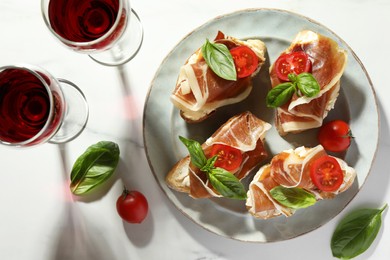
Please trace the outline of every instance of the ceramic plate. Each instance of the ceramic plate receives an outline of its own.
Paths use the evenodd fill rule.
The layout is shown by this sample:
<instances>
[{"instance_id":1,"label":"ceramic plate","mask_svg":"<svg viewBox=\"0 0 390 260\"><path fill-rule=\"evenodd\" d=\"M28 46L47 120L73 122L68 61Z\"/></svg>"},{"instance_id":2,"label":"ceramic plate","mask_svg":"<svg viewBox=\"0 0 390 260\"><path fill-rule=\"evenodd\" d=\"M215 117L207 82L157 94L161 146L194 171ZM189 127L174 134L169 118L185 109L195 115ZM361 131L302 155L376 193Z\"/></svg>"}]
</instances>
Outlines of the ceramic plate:
<instances>
[{"instance_id":1,"label":"ceramic plate","mask_svg":"<svg viewBox=\"0 0 390 260\"><path fill-rule=\"evenodd\" d=\"M218 17L197 28L178 43L162 62L151 85L145 105L144 114L144 143L149 164L158 183L171 201L186 216L204 228L219 235L243 241L260 242L268 242L286 240L309 232L323 225L333 218L347 205L360 189L368 176L377 148L379 123L378 112L375 95L370 79L358 58L345 42L327 28L308 18L287 11L271 9L250 9L236 12ZM175 163L188 153L179 140L179 135L194 139L202 143L222 124L235 114L248 110L267 122L274 123L274 111L265 107L265 96L270 87L268 72L269 66L288 45L298 32L305 29L312 30L335 40L340 46L348 51L348 64L341 80L341 91L335 106L326 119L343 119L349 122L355 138L351 146L345 154L341 155L357 172L357 177L352 187L334 199L320 201L311 207L299 210L289 218L282 216L267 220L259 220L252 217L245 209L245 202L225 199L192 199L188 195L171 190L165 183L165 176ZM267 46L267 61L254 81L254 88L249 97L242 102L219 109L210 119L198 124L186 124L181 118L178 111L170 101L170 95L174 88L180 68L189 56L204 43L206 38L213 39L219 30L236 38L260 38ZM281 138L274 127L266 135L267 150L273 155L290 148L303 145L310 147L317 145L316 136L317 130L312 130L296 135L291 135ZM253 174L246 179L248 183Z\"/></svg>"}]
</instances>

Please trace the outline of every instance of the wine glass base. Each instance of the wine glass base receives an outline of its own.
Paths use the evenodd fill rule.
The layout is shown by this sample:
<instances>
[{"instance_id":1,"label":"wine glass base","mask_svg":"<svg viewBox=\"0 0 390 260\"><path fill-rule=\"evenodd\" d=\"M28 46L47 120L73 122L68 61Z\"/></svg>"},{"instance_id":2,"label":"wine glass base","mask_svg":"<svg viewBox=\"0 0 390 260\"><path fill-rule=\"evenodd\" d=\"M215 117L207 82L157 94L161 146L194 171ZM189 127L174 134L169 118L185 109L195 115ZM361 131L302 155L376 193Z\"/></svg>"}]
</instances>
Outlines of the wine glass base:
<instances>
[{"instance_id":1,"label":"wine glass base","mask_svg":"<svg viewBox=\"0 0 390 260\"><path fill-rule=\"evenodd\" d=\"M81 91L76 85L69 81L62 79L58 79L61 84L61 88L66 102L65 113L62 123L60 127L55 134L49 141L51 143L58 144L68 142L74 139L81 134L85 127L87 123L89 115L89 109L84 95Z\"/></svg>"},{"instance_id":2,"label":"wine glass base","mask_svg":"<svg viewBox=\"0 0 390 260\"><path fill-rule=\"evenodd\" d=\"M142 44L143 38L143 28L139 17L135 11L131 8L130 16L128 19L128 23L124 32L122 36L114 46L108 50L93 54L89 55L93 60L103 65L110 66L117 66L122 65L134 58L140 49Z\"/></svg>"}]
</instances>

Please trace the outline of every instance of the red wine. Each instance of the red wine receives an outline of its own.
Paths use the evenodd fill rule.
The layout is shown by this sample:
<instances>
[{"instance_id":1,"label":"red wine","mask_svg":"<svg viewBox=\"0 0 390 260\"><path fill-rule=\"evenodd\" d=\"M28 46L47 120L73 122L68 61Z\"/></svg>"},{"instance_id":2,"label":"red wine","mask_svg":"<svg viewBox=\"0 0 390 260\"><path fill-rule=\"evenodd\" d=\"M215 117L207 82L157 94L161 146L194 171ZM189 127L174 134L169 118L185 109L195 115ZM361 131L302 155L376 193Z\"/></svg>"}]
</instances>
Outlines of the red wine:
<instances>
[{"instance_id":1,"label":"red wine","mask_svg":"<svg viewBox=\"0 0 390 260\"><path fill-rule=\"evenodd\" d=\"M62 109L63 105L58 98L57 94L53 96L54 102L54 108L52 118L50 114L51 105L49 95L51 95L39 78L27 70L16 68L8 68L0 72L0 139L5 142L12 143L17 143L26 141L37 135L44 127L47 121L50 120L50 124L33 143L37 143L53 133L58 127L60 122ZM48 77L41 73L40 74L50 86L50 81Z\"/></svg>"},{"instance_id":2,"label":"red wine","mask_svg":"<svg viewBox=\"0 0 390 260\"><path fill-rule=\"evenodd\" d=\"M119 0L50 0L48 10L50 23L53 30L64 39L77 43L90 42L98 39L107 33L115 23L119 10ZM96 46L83 47L89 49L96 48L100 49L104 48L116 39L123 31L126 18L126 13L124 11L120 21L115 31Z\"/></svg>"}]
</instances>

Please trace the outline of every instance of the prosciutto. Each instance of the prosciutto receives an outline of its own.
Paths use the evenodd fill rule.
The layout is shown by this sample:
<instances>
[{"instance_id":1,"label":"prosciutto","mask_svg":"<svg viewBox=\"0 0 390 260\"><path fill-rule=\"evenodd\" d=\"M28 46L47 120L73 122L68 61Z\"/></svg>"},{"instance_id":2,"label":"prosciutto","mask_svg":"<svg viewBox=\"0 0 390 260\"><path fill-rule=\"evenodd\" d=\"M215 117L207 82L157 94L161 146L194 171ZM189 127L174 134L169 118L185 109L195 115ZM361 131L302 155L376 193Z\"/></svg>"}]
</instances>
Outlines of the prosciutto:
<instances>
[{"instance_id":1,"label":"prosciutto","mask_svg":"<svg viewBox=\"0 0 390 260\"><path fill-rule=\"evenodd\" d=\"M347 52L339 47L336 41L329 38L311 31L306 30L298 33L290 46L281 54L299 51L304 51L309 57L312 63L312 74L316 79L320 86L320 91L319 95L312 98L295 94L290 101L277 109L275 123L280 135L284 135L290 132L294 133L303 131L308 129L320 127L324 119L328 113L333 108L339 93L340 87L340 79L344 71L347 61ZM270 75L272 87L282 83L275 73L274 63L270 68Z\"/></svg>"},{"instance_id":2,"label":"prosciutto","mask_svg":"<svg viewBox=\"0 0 390 260\"><path fill-rule=\"evenodd\" d=\"M257 166L269 156L264 146L265 133L271 128L270 124L256 117L250 112L245 112L231 118L224 124L210 137L201 145L207 158L209 158L212 146L215 144L221 144L230 146L240 150L243 156L243 160L240 166L232 173L240 180L244 178ZM210 184L205 173L196 168L190 161L190 157L186 156L175 164L166 177L166 182L169 187L175 190L188 193L192 198L222 197Z\"/></svg>"},{"instance_id":3,"label":"prosciutto","mask_svg":"<svg viewBox=\"0 0 390 260\"><path fill-rule=\"evenodd\" d=\"M262 41L257 39L239 40L233 37L226 36L220 31L214 41L225 45L230 49L235 47L244 45L252 49L258 57L259 61L258 66L254 73L250 76L232 81L221 78L214 73L208 66L201 53L201 49L198 49L186 62L180 69L180 71L175 88L171 95L171 101L180 111L182 118L191 123L203 121L206 118L219 107L240 102L248 96L252 89L252 79L259 71L265 60L265 45Z\"/></svg>"},{"instance_id":4,"label":"prosciutto","mask_svg":"<svg viewBox=\"0 0 390 260\"><path fill-rule=\"evenodd\" d=\"M254 177L249 186L247 197L246 206L249 212L256 218L267 219L282 215L289 217L294 213L294 210L283 206L273 199L270 194L270 190L275 187L280 185L288 188L297 187L302 188L314 194L318 200L325 199L329 199L346 190L352 185L356 176L356 172L353 168L348 166L346 162L338 158L335 158L339 164L344 174L343 184L335 192L325 192L318 190L312 182L310 176L310 166L313 161L326 154L322 146L318 146L311 148L300 147L284 151L273 157L270 163L261 167Z\"/></svg>"}]
</instances>

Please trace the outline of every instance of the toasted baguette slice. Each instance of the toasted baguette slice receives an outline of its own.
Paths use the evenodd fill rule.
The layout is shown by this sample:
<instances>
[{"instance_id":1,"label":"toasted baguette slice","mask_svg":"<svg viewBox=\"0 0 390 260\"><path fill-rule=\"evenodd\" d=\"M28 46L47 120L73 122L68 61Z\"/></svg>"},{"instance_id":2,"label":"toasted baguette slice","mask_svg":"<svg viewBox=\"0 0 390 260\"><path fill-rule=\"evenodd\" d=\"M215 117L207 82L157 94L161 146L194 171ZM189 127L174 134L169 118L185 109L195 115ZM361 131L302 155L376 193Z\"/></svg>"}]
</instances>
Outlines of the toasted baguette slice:
<instances>
[{"instance_id":1,"label":"toasted baguette slice","mask_svg":"<svg viewBox=\"0 0 390 260\"><path fill-rule=\"evenodd\" d=\"M257 39L239 40L233 37L227 36L220 32L214 41L225 45L230 49L239 46L246 46L253 50L259 60L257 68L250 76L232 81L221 78L214 73L209 67L203 57L200 48L193 53L180 69L175 89L171 95L171 102L180 110L180 114L185 121L191 123L196 123L204 120L210 116L216 109L223 106L240 102L248 96L252 89L252 79L259 71L265 60L265 45L262 41Z\"/></svg>"},{"instance_id":2,"label":"toasted baguette slice","mask_svg":"<svg viewBox=\"0 0 390 260\"><path fill-rule=\"evenodd\" d=\"M221 144L233 147L240 150L243 156L243 161L239 167L231 172L240 180L246 177L252 169L261 163L268 155L264 147L264 139L266 133L272 126L258 118L249 112L245 112L231 118L224 124L209 138L201 145L207 158L208 158L213 144ZM186 156L177 162L168 173L166 177L166 182L169 187L177 191L187 193L194 198L220 197L221 196L209 183L206 175L194 166L190 161L190 157Z\"/></svg>"},{"instance_id":3,"label":"toasted baguette slice","mask_svg":"<svg viewBox=\"0 0 390 260\"><path fill-rule=\"evenodd\" d=\"M168 186L172 189L182 192L188 193L190 192L188 166L189 168L190 161L190 157L188 156L181 160L176 163L166 177L166 182Z\"/></svg>"}]
</instances>

